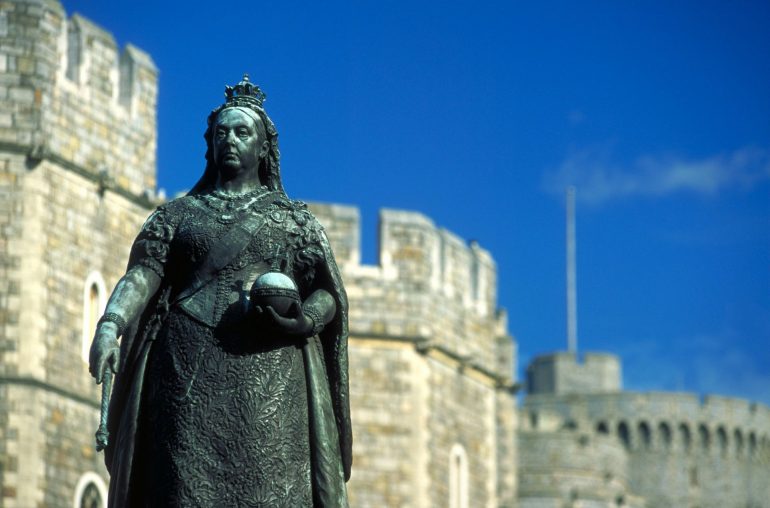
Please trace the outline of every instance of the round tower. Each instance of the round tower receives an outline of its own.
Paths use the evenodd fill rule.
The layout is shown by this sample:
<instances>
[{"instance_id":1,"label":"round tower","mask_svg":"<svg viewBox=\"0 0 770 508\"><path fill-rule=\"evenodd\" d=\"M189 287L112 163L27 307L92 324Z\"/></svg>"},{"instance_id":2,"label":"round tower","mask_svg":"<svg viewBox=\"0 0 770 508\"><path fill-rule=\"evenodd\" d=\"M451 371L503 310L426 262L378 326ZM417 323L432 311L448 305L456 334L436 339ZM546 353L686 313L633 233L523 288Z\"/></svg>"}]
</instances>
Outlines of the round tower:
<instances>
[{"instance_id":1,"label":"round tower","mask_svg":"<svg viewBox=\"0 0 770 508\"><path fill-rule=\"evenodd\" d=\"M132 240L153 204L156 177L155 132L157 72L149 57L131 45L119 53L112 35L80 16L67 17L61 5L53 0L9 0L0 7L0 247L1 342L0 351L0 425L4 463L0 471L2 507L69 506L87 501L104 507L107 477L93 446L99 393L88 373L85 355L108 292L121 276Z\"/></svg>"}]
</instances>

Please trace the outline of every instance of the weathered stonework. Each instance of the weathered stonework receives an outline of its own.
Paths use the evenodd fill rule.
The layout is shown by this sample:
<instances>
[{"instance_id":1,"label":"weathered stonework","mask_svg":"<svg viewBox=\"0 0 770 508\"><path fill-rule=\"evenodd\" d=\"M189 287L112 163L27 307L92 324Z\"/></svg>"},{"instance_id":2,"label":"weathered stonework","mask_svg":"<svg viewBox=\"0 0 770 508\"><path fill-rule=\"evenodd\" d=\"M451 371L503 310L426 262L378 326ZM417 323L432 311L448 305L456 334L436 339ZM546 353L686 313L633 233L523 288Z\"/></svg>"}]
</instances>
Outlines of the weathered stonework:
<instances>
[{"instance_id":1,"label":"weathered stonework","mask_svg":"<svg viewBox=\"0 0 770 508\"><path fill-rule=\"evenodd\" d=\"M528 371L530 379L540 379L542 388L527 396L521 412L522 427L519 437L519 493L521 506L561 506L565 499L592 501L591 506L616 506L619 498L628 506L725 508L764 507L770 496L770 408L764 405L726 397L708 396L701 400L693 394L656 392L638 393L621 391L620 378L607 375L608 369L582 370L583 364L577 364L574 355L558 353L534 360ZM542 379L562 377L554 369L565 369L567 378L579 372L581 392L558 389L558 383L545 390ZM619 361L610 355L589 355L594 360L601 359L619 372ZM543 482L544 475L550 475L551 482Z\"/></svg>"},{"instance_id":2,"label":"weathered stonework","mask_svg":"<svg viewBox=\"0 0 770 508\"><path fill-rule=\"evenodd\" d=\"M507 335L505 315L496 309L496 269L490 254L474 244L468 246L450 232L436 228L429 219L415 212L384 210L380 213L379 265L371 266L360 265L359 220L356 208L333 205L310 204L315 214L326 228L344 278L350 302L350 335L351 408L354 425L354 473L349 486L351 506L449 506L450 450L458 444L466 451L468 464L468 497L474 506L513 506L515 502L515 405L512 391L514 356L512 339Z\"/></svg>"},{"instance_id":3,"label":"weathered stonework","mask_svg":"<svg viewBox=\"0 0 770 508\"><path fill-rule=\"evenodd\" d=\"M155 105L157 73L148 56L130 46L119 57L112 36L80 17L66 18L59 2L41 0L0 2L0 268L0 433L1 439L0 505L7 507L72 506L78 481L85 472L107 479L102 460L93 450L93 428L98 419L98 392L82 358L85 282L90 273L99 273L108 287L114 286L124 269L128 250L151 205L155 186Z\"/></svg>"}]
</instances>

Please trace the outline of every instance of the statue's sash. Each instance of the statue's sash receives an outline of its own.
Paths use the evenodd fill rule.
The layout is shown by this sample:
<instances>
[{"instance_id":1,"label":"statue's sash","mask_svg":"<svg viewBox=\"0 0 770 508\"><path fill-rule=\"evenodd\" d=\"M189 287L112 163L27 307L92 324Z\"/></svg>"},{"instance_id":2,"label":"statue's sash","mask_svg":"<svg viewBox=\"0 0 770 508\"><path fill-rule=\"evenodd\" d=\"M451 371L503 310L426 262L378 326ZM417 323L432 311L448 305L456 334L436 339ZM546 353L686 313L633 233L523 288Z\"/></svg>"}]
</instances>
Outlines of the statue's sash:
<instances>
[{"instance_id":1,"label":"statue's sash","mask_svg":"<svg viewBox=\"0 0 770 508\"><path fill-rule=\"evenodd\" d=\"M250 243L252 239L266 223L266 215L254 213L254 209L258 208L269 201L279 196L279 192L269 192L260 196L245 209L229 230L214 242L206 255L192 272L186 283L173 299L171 304L177 304L194 317L209 325L213 325L214 302L209 302L207 298L192 298L215 279L218 273L236 259ZM203 205L194 200L200 208L210 213Z\"/></svg>"}]
</instances>

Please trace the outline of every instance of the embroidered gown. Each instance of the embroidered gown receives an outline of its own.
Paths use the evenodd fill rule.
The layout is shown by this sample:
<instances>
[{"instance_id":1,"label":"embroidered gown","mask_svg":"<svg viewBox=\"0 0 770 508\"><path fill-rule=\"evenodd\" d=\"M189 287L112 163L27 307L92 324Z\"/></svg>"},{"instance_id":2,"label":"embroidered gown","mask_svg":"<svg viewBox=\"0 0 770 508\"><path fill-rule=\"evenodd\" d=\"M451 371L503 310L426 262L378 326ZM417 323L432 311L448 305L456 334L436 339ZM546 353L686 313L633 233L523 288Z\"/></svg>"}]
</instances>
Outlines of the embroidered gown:
<instances>
[{"instance_id":1,"label":"embroidered gown","mask_svg":"<svg viewBox=\"0 0 770 508\"><path fill-rule=\"evenodd\" d=\"M127 506L346 506L338 430L344 437L346 429L339 429L340 413L331 409L340 402L340 385L347 389L346 344L324 344L318 336L305 340L292 340L258 328L248 313L248 292L257 275L278 267L296 281L303 300L319 287L330 291L337 301L338 315L329 326L337 329L330 341L346 340L346 323L340 328L340 320L346 320L346 300L323 229L303 204L263 189L234 198L221 193L186 196L163 205L147 220L132 249L128 268L141 264L161 276L163 295L142 326L156 331L137 330L145 335L145 362L135 369L133 384L140 386L132 462L129 472ZM192 296L177 301L213 245L245 220L247 214L255 215L259 226L240 253ZM338 368L343 355L344 373Z\"/></svg>"}]
</instances>

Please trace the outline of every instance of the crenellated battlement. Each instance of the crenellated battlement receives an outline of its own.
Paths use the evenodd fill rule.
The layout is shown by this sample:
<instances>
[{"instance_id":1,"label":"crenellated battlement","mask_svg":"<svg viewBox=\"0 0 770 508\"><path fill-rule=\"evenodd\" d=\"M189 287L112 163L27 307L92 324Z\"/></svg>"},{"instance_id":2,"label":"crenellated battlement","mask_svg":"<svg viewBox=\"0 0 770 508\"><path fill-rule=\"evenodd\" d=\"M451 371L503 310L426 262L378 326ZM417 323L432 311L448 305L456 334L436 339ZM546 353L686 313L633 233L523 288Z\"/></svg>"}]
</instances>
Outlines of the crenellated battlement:
<instances>
[{"instance_id":1,"label":"crenellated battlement","mask_svg":"<svg viewBox=\"0 0 770 508\"><path fill-rule=\"evenodd\" d=\"M416 212L388 209L380 210L378 265L361 265L360 218L358 209L342 205L310 204L312 210L326 228L349 292L351 303L351 334L366 337L386 337L414 341L420 348L438 350L465 365L480 367L509 379L513 376L511 340L506 331L506 315L497 309L497 278L495 262L489 253L474 242L468 244L449 231L438 227L428 217Z\"/></svg>"},{"instance_id":2,"label":"crenellated battlement","mask_svg":"<svg viewBox=\"0 0 770 508\"><path fill-rule=\"evenodd\" d=\"M112 188L133 196L153 195L156 185L156 109L158 72L149 55L129 44L120 52L111 34L77 13L68 19L61 5L53 0L16 1L4 3L0 18L0 142L8 149L27 154L32 168L38 160L47 159L99 182L103 188Z\"/></svg>"},{"instance_id":3,"label":"crenellated battlement","mask_svg":"<svg viewBox=\"0 0 770 508\"><path fill-rule=\"evenodd\" d=\"M155 111L142 106L154 104L157 88L157 69L149 55L131 44L119 51L112 34L78 14L74 14L69 20L65 20L66 30L61 30L58 51L63 58L59 58L58 77L63 85L77 90L81 95L92 95L115 109L115 114L146 120L155 118Z\"/></svg>"},{"instance_id":4,"label":"crenellated battlement","mask_svg":"<svg viewBox=\"0 0 770 508\"><path fill-rule=\"evenodd\" d=\"M589 433L616 436L632 455L654 453L665 455L676 454L691 455L707 462L709 457L745 461L770 466L770 407L746 400L719 396L699 397L691 393L642 392L614 393L573 395L534 395L527 398L522 413L522 430L552 432L568 430L578 430Z\"/></svg>"},{"instance_id":5,"label":"crenellated battlement","mask_svg":"<svg viewBox=\"0 0 770 508\"><path fill-rule=\"evenodd\" d=\"M608 429L613 429L624 420L629 426L629 434L632 442L635 431L643 421L648 423L652 437L661 423L667 423L671 430L683 423L694 429L702 425L715 435L719 428L729 429L731 436L736 430L747 435L751 433L770 439L770 406L742 399L710 395L702 398L692 393L650 392L624 392L574 395L529 395L524 406L529 415L538 415L531 418L532 426L537 428L536 422L543 418L547 420L555 418L562 424L569 421L582 428L596 429L602 421Z\"/></svg>"},{"instance_id":6,"label":"crenellated battlement","mask_svg":"<svg viewBox=\"0 0 770 508\"><path fill-rule=\"evenodd\" d=\"M563 443L571 437L584 443L580 455L592 455L600 451L596 448L608 439L624 449L628 462L627 469L612 474L627 474L631 491L644 497L648 506L759 506L758 500L766 500L769 492L765 479L770 471L770 407L740 399L717 396L700 397L687 393L650 392L646 393L618 392L619 393L543 394L528 396L520 413L520 448L538 454L532 447L542 450L548 447L559 450L560 468L568 470L583 467L576 454L568 454ZM520 462L520 475L526 477L535 473L532 465ZM561 492L551 491L553 497L562 496Z\"/></svg>"}]
</instances>

